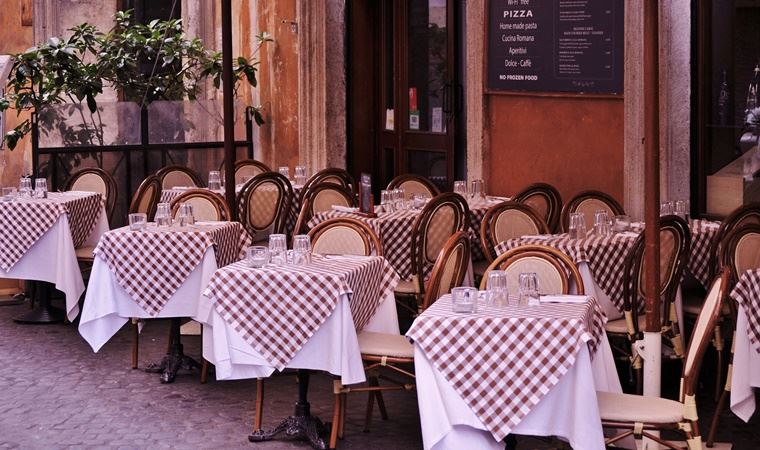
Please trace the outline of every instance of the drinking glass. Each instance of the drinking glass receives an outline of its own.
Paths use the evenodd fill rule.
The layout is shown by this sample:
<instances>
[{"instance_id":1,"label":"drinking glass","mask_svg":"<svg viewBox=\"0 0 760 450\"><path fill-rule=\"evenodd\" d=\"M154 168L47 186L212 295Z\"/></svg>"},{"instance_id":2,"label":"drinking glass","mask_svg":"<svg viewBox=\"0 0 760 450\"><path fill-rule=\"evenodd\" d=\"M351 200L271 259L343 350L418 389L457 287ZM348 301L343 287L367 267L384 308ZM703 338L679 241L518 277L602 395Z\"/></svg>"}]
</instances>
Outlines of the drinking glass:
<instances>
[{"instance_id":1,"label":"drinking glass","mask_svg":"<svg viewBox=\"0 0 760 450\"><path fill-rule=\"evenodd\" d=\"M278 265L285 265L287 262L287 253L286 234L273 234L269 236L269 248L271 256L271 263Z\"/></svg>"},{"instance_id":2,"label":"drinking glass","mask_svg":"<svg viewBox=\"0 0 760 450\"><path fill-rule=\"evenodd\" d=\"M307 171L306 166L298 165L299 166L295 166L295 185L300 186L304 185L307 179Z\"/></svg>"},{"instance_id":3,"label":"drinking glass","mask_svg":"<svg viewBox=\"0 0 760 450\"><path fill-rule=\"evenodd\" d=\"M278 172L285 177L285 178L290 179L289 171L289 167L287 166L282 166L278 168Z\"/></svg>"},{"instance_id":4,"label":"drinking glass","mask_svg":"<svg viewBox=\"0 0 760 450\"><path fill-rule=\"evenodd\" d=\"M660 216L672 215L674 212L674 205L672 201L666 201L661 203L660 210Z\"/></svg>"},{"instance_id":5,"label":"drinking glass","mask_svg":"<svg viewBox=\"0 0 760 450\"><path fill-rule=\"evenodd\" d=\"M569 233L569 237L572 239L586 239L586 229L585 214L582 212L575 212L570 214Z\"/></svg>"},{"instance_id":6,"label":"drinking glass","mask_svg":"<svg viewBox=\"0 0 760 450\"><path fill-rule=\"evenodd\" d=\"M397 188L392 190L394 209L398 211L404 209L405 199L405 189L401 188Z\"/></svg>"},{"instance_id":7,"label":"drinking glass","mask_svg":"<svg viewBox=\"0 0 760 450\"><path fill-rule=\"evenodd\" d=\"M429 199L429 198L430 197L425 194L421 193L416 193L418 194L414 194L413 201L413 208L416 209L420 209L424 208L425 205Z\"/></svg>"},{"instance_id":8,"label":"drinking glass","mask_svg":"<svg viewBox=\"0 0 760 450\"><path fill-rule=\"evenodd\" d=\"M3 201L10 201L14 200L17 195L17 188L13 187L3 187L2 189L2 193Z\"/></svg>"},{"instance_id":9,"label":"drinking glass","mask_svg":"<svg viewBox=\"0 0 760 450\"><path fill-rule=\"evenodd\" d=\"M256 268L260 268L264 266L269 263L270 259L270 252L268 248L263 246L250 246L246 248L246 261L249 266Z\"/></svg>"},{"instance_id":10,"label":"drinking glass","mask_svg":"<svg viewBox=\"0 0 760 450\"><path fill-rule=\"evenodd\" d=\"M183 203L179 205L178 214L178 220L180 227L189 226L195 223L192 205L187 203Z\"/></svg>"},{"instance_id":11,"label":"drinking glass","mask_svg":"<svg viewBox=\"0 0 760 450\"><path fill-rule=\"evenodd\" d=\"M540 304L538 280L536 273L529 272L519 274L519 303L530 306L536 306Z\"/></svg>"},{"instance_id":12,"label":"drinking glass","mask_svg":"<svg viewBox=\"0 0 760 450\"><path fill-rule=\"evenodd\" d=\"M381 190L381 203L384 212L393 212L394 208L393 190Z\"/></svg>"},{"instance_id":13,"label":"drinking glass","mask_svg":"<svg viewBox=\"0 0 760 450\"><path fill-rule=\"evenodd\" d=\"M158 203L157 208L154 220L159 227L166 227L171 226L172 223L170 203Z\"/></svg>"},{"instance_id":14,"label":"drinking glass","mask_svg":"<svg viewBox=\"0 0 760 450\"><path fill-rule=\"evenodd\" d=\"M488 305L501 308L509 305L509 298L507 284L507 276L505 271L499 270L493 270L488 274L487 283L487 293Z\"/></svg>"},{"instance_id":15,"label":"drinking glass","mask_svg":"<svg viewBox=\"0 0 760 450\"><path fill-rule=\"evenodd\" d=\"M465 181L455 181L454 184L454 193L464 196L462 197L466 197L468 192L467 186L467 182Z\"/></svg>"},{"instance_id":16,"label":"drinking glass","mask_svg":"<svg viewBox=\"0 0 760 450\"><path fill-rule=\"evenodd\" d=\"M609 223L609 218L607 210L596 210L594 217L594 233L603 236L609 234L610 230Z\"/></svg>"},{"instance_id":17,"label":"drinking glass","mask_svg":"<svg viewBox=\"0 0 760 450\"><path fill-rule=\"evenodd\" d=\"M293 242L294 260L294 265L303 265L311 263L311 254L312 250L311 246L310 237L307 235L296 235Z\"/></svg>"},{"instance_id":18,"label":"drinking glass","mask_svg":"<svg viewBox=\"0 0 760 450\"><path fill-rule=\"evenodd\" d=\"M470 195L472 199L479 199L484 197L484 184L483 180L473 180L471 183Z\"/></svg>"},{"instance_id":19,"label":"drinking glass","mask_svg":"<svg viewBox=\"0 0 760 450\"><path fill-rule=\"evenodd\" d=\"M220 172L216 170L209 171L208 182L208 189L214 191L221 190L221 179Z\"/></svg>"},{"instance_id":20,"label":"drinking glass","mask_svg":"<svg viewBox=\"0 0 760 450\"><path fill-rule=\"evenodd\" d=\"M629 216L625 215L619 215L614 217L614 231L618 233L628 232L631 227L631 220Z\"/></svg>"},{"instance_id":21,"label":"drinking glass","mask_svg":"<svg viewBox=\"0 0 760 450\"><path fill-rule=\"evenodd\" d=\"M27 177L21 177L19 187L19 194L22 196L30 196L31 194L32 189L31 178Z\"/></svg>"},{"instance_id":22,"label":"drinking glass","mask_svg":"<svg viewBox=\"0 0 760 450\"><path fill-rule=\"evenodd\" d=\"M47 198L47 178L36 178L35 180L34 197L37 198Z\"/></svg>"},{"instance_id":23,"label":"drinking glass","mask_svg":"<svg viewBox=\"0 0 760 450\"><path fill-rule=\"evenodd\" d=\"M686 201L680 200L675 202L675 209L674 213L683 219L688 221L689 211L688 202Z\"/></svg>"},{"instance_id":24,"label":"drinking glass","mask_svg":"<svg viewBox=\"0 0 760 450\"><path fill-rule=\"evenodd\" d=\"M477 306L478 290L471 287L456 287L451 290L453 311L456 313L473 313L477 312Z\"/></svg>"},{"instance_id":25,"label":"drinking glass","mask_svg":"<svg viewBox=\"0 0 760 450\"><path fill-rule=\"evenodd\" d=\"M147 223L147 215L144 213L133 213L128 216L130 230L134 231L138 231L144 229Z\"/></svg>"}]
</instances>

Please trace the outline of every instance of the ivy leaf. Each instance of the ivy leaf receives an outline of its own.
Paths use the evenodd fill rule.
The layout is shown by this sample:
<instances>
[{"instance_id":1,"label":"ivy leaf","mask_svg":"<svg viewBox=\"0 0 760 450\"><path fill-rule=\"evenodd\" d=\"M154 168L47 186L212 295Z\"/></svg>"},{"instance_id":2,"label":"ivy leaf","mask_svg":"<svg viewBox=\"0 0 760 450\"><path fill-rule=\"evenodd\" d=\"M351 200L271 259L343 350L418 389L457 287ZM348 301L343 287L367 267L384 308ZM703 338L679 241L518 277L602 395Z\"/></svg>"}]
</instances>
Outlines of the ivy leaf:
<instances>
[{"instance_id":1,"label":"ivy leaf","mask_svg":"<svg viewBox=\"0 0 760 450\"><path fill-rule=\"evenodd\" d=\"M94 114L97 110L97 104L93 95L89 93L86 96L86 100L89 111Z\"/></svg>"}]
</instances>

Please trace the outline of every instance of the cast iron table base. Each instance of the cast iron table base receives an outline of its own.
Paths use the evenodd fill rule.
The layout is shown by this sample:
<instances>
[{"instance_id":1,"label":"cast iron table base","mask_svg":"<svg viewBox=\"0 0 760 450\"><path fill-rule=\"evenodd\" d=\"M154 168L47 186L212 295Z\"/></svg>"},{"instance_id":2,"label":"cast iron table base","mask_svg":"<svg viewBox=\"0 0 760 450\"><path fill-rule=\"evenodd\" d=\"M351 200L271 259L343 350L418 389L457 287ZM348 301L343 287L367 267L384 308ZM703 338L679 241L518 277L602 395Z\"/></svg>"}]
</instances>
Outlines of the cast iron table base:
<instances>
[{"instance_id":1,"label":"cast iron table base","mask_svg":"<svg viewBox=\"0 0 760 450\"><path fill-rule=\"evenodd\" d=\"M13 319L15 322L25 324L49 324L61 322L65 319L65 312L59 308L53 307L51 303L51 295L53 287L51 283L40 281L32 281L32 297L37 299L37 306L32 310Z\"/></svg>"},{"instance_id":2,"label":"cast iron table base","mask_svg":"<svg viewBox=\"0 0 760 450\"><path fill-rule=\"evenodd\" d=\"M310 414L310 405L307 399L310 372L305 369L298 369L299 394L299 398L298 402L295 406L295 411L294 415L287 418L274 428L267 431L261 430L257 430L248 436L249 442L258 442L271 440L284 431L287 436L303 440L307 440L312 447L317 450L326 450L328 446L330 423L324 423L318 418Z\"/></svg>"},{"instance_id":3,"label":"cast iron table base","mask_svg":"<svg viewBox=\"0 0 760 450\"><path fill-rule=\"evenodd\" d=\"M175 379L177 374L180 369L184 369L190 371L202 367L197 361L184 354L180 332L181 318L172 318L170 337L171 341L170 346L170 350L159 363L150 363L144 370L149 373L161 373L160 379L161 383L172 383Z\"/></svg>"}]
</instances>

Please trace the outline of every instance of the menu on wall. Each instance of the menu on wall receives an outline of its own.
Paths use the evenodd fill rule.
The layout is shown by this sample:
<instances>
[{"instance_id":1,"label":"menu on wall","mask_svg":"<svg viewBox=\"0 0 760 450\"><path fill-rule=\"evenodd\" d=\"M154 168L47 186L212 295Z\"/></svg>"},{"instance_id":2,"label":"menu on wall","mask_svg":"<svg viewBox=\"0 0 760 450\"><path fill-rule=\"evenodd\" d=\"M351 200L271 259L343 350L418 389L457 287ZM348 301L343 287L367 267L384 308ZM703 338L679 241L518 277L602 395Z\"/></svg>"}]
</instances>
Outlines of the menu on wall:
<instances>
[{"instance_id":1,"label":"menu on wall","mask_svg":"<svg viewBox=\"0 0 760 450\"><path fill-rule=\"evenodd\" d=\"M488 27L487 87L492 90L619 94L623 93L624 0L490 0Z\"/></svg>"}]
</instances>

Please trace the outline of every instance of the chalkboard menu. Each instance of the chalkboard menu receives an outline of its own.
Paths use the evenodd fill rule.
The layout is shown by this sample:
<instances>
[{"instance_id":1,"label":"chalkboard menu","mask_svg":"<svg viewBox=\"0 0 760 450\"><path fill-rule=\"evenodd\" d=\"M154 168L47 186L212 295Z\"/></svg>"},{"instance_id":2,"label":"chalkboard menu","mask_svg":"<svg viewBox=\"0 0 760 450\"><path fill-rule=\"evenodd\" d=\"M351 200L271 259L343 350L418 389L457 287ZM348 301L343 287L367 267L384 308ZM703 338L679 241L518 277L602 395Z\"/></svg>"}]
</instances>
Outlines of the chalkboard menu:
<instances>
[{"instance_id":1,"label":"chalkboard menu","mask_svg":"<svg viewBox=\"0 0 760 450\"><path fill-rule=\"evenodd\" d=\"M488 90L616 94L623 94L624 0L490 0L488 23L487 83Z\"/></svg>"}]
</instances>

